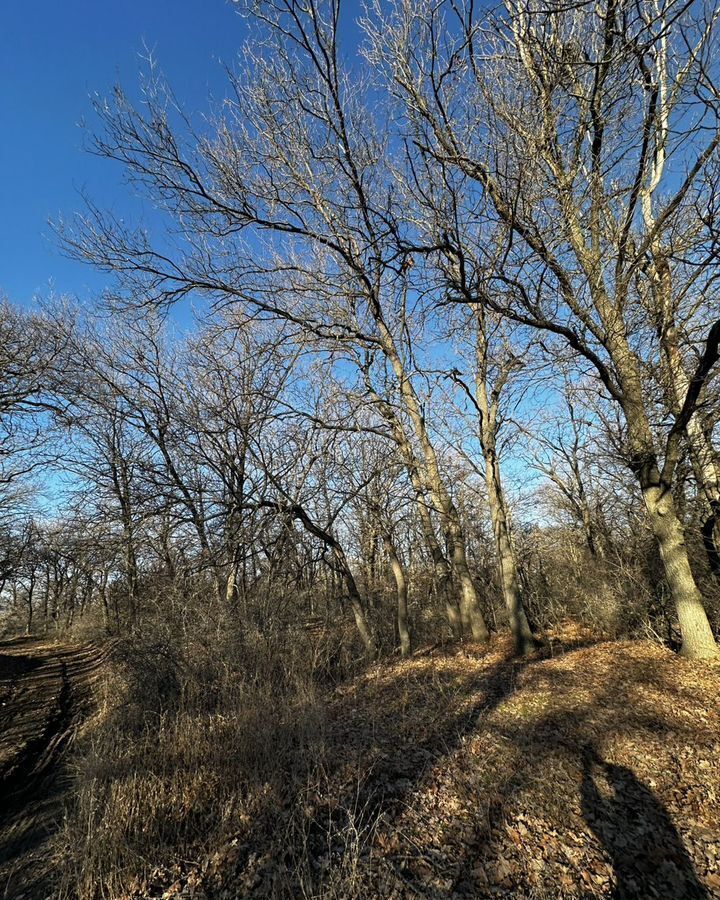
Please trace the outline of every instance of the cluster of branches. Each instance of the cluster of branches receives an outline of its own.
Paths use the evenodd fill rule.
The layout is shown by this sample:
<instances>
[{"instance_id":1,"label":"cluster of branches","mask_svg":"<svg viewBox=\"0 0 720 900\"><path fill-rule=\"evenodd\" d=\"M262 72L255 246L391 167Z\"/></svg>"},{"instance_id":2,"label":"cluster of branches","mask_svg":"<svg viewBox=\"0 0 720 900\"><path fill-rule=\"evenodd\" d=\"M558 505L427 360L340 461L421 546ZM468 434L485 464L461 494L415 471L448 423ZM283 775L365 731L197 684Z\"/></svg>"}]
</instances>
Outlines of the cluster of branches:
<instances>
[{"instance_id":1,"label":"cluster of branches","mask_svg":"<svg viewBox=\"0 0 720 900\"><path fill-rule=\"evenodd\" d=\"M413 630L425 627L431 639L449 630L462 635L462 624L439 516L399 458L383 418L350 397L340 381L326 378L320 389L314 353L303 360L299 343L284 327L254 325L253 333L232 316L218 318L191 338L177 339L153 317L83 320L67 307L43 318L13 311L14 321L37 335L55 333L64 347L44 385L43 432L42 457L50 463L50 478L34 484L39 500L52 489L54 500L32 504L32 482L25 480L24 506L16 495L2 534L3 562L1 587L8 627L43 632L71 628L91 612L109 634L142 626L146 614L199 603L209 615L234 619L239 630L323 622L338 625L351 613L368 654L396 646L409 653ZM481 457L474 441L461 444L473 406L437 422L437 431L450 436L441 450L443 476L455 482L454 499L474 584L484 587L480 600L483 616L496 624L503 585L496 579L497 549L490 527ZM544 500L569 530L593 518L593 488L585 485L591 455L579 447L577 432L569 467L553 449L552 483L583 499L575 518L553 497ZM617 526L614 533L601 523L589 526L588 554L616 554L633 525ZM540 471L548 459L547 448L564 440L560 423L553 419L541 435L536 429L528 464ZM529 597L539 593L527 580L541 574L531 553L538 540L532 529L515 537L530 562L516 571ZM451 401L443 378L438 384L445 404ZM536 619L545 614L533 599Z\"/></svg>"}]
</instances>

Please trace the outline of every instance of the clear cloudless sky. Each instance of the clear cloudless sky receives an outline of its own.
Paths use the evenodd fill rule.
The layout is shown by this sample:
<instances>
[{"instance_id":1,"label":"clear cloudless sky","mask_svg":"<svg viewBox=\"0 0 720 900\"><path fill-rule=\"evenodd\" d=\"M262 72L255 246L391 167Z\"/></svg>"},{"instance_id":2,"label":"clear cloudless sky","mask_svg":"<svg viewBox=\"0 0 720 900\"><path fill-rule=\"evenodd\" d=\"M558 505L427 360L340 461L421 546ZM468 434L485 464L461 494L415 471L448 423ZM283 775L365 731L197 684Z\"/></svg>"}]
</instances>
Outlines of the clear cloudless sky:
<instances>
[{"instance_id":1,"label":"clear cloudless sky","mask_svg":"<svg viewBox=\"0 0 720 900\"><path fill-rule=\"evenodd\" d=\"M125 0L119 3L102 0L38 0L34 3L0 0L0 295L27 306L36 297L63 293L87 302L103 287L108 277L62 256L47 221L82 209L79 191L85 190L98 205L135 218L143 212L139 201L122 181L120 168L83 150L87 138L80 124L84 119L91 132L94 121L90 95L105 95L118 82L132 94L137 86L145 47L149 48L177 94L189 111L203 111L211 95L218 98L227 90L223 64L232 64L246 34L245 23L230 0Z\"/></svg>"}]
</instances>

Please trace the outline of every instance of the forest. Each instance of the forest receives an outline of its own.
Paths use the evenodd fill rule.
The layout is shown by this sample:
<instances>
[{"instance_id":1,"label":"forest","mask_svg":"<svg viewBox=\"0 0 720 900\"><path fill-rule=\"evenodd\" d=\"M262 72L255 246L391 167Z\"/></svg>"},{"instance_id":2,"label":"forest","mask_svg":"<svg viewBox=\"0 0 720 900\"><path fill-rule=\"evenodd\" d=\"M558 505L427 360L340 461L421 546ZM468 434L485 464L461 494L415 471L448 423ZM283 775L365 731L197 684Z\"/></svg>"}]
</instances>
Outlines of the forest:
<instances>
[{"instance_id":1,"label":"forest","mask_svg":"<svg viewBox=\"0 0 720 900\"><path fill-rule=\"evenodd\" d=\"M5 738L0 738L0 785L12 802L0 816L0 883L5 897L112 898L720 897L720 4L706 0L404 0L250 0L228 5L228 28L239 27L238 56L227 62L226 94L190 111L150 55L138 82L95 97L88 145L152 211L150 222L131 222L89 198L51 223L57 248L102 274L107 286L90 306L67 296L0 300L0 676ZM34 821L42 802L53 802L52 828ZM53 768L53 788L31 772Z\"/></svg>"}]
</instances>

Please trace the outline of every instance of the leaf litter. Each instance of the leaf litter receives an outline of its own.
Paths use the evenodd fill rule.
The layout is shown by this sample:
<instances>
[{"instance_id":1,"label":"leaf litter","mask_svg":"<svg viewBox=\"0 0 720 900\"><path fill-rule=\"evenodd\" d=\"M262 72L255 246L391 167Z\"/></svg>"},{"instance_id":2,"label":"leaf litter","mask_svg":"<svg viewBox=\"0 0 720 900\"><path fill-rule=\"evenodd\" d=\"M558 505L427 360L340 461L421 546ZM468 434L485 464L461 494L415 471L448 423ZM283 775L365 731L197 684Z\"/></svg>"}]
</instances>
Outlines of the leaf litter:
<instances>
[{"instance_id":1,"label":"leaf litter","mask_svg":"<svg viewBox=\"0 0 720 900\"><path fill-rule=\"evenodd\" d=\"M430 650L400 662L379 664L328 694L325 742L303 790L277 799L248 820L246 832L199 864L179 867L171 887L165 871L131 895L196 898L266 897L463 898L720 897L720 665L690 663L651 642L603 642L573 625L552 634L551 646L524 660L513 659L509 642L498 638L489 649L476 645Z\"/></svg>"}]
</instances>

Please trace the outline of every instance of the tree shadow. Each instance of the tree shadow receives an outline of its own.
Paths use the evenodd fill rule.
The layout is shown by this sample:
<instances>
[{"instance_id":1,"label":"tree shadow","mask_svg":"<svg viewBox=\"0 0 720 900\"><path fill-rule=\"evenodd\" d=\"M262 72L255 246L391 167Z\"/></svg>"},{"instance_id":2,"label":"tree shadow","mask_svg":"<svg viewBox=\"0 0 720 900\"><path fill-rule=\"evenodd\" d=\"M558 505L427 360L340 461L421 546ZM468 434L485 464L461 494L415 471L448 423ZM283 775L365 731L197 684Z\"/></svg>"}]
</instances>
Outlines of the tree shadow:
<instances>
[{"instance_id":1,"label":"tree shadow","mask_svg":"<svg viewBox=\"0 0 720 900\"><path fill-rule=\"evenodd\" d=\"M348 803L334 798L316 810L304 851L311 857L324 853L328 868L342 864L342 841L333 850L326 837L331 832L339 836L351 824L355 831L370 830L372 821L381 821L386 834L407 829L405 811L417 805L418 792L434 786L446 762L453 766L454 790L471 797L477 810L469 839L467 823L452 825L439 837L430 830L416 832L414 860L409 860L407 842L383 855L383 862L416 897L482 897L498 895L496 868L507 863L494 847L516 805L526 803L529 789L548 802L540 812L559 828L555 815L562 817L581 846L577 863L571 865L573 885L546 896L594 896L592 883L585 893L583 861L604 866L601 883L619 898L708 898L667 810L633 771L604 762L596 749L616 736L631 735L637 741L676 737L688 746L696 737L695 725L674 715L670 707L695 691L680 689L666 658L643 657L616 644L605 656L601 672L584 673L589 657L573 655L595 642L582 641L564 646L547 668L543 652L523 661L504 656L465 679L434 726L408 743L407 719L419 710L400 706L392 693L403 694L402 671L388 675L387 691L378 691L376 702L384 705L383 714L365 728L359 722L337 732L346 752L356 752L358 781L352 805L353 823L347 820ZM466 772L452 758L467 755L467 742L484 729L502 744L494 754L472 758ZM508 897L534 896L520 866L501 885ZM528 685L555 698L541 715L526 707ZM451 667L432 676L442 690L463 675ZM513 697L520 682L518 718L494 711ZM565 702L581 685L588 693L567 707ZM322 870L311 887L321 889L326 870ZM603 850L599 849L582 825L583 818ZM647 703L635 702L633 691L651 698ZM455 856L449 860L442 847L453 847ZM612 873L602 859L603 854L612 864ZM655 695L674 703L657 703ZM545 876L544 889L553 890ZM579 799L580 815L573 809Z\"/></svg>"},{"instance_id":2,"label":"tree shadow","mask_svg":"<svg viewBox=\"0 0 720 900\"><path fill-rule=\"evenodd\" d=\"M376 708L380 714L380 722L354 723L351 718L343 727L336 727L334 743L343 747L340 756L333 758L325 773L331 782L340 775L345 761L354 757L356 779L345 795L332 795L314 809L305 834L302 860L292 859L292 869L300 862L305 866L304 891L322 891L328 871L342 864L342 857L347 851L345 840L348 833L370 835L376 821L391 822L408 801L413 791L422 785L443 759L452 755L483 719L488 716L514 693L518 679L526 667L597 645L601 640L584 636L541 646L525 658L517 658L509 642L503 650L490 653L496 659L474 678L462 677L462 657L483 661L489 656L486 648L460 650L458 666L432 671L433 656L423 660L431 668L423 670L418 680L427 679L431 688L452 698L430 729L408 742L406 733L407 717L420 714L418 707L405 707L397 703L405 688L393 669L375 679L378 689L373 693L371 677L364 706ZM414 896L429 896L410 868L403 867L403 873L396 866L396 873ZM293 880L287 889L287 896L297 896L303 891ZM459 680L462 684L455 690L452 685ZM343 780L347 789L348 777L346 773Z\"/></svg>"},{"instance_id":3,"label":"tree shadow","mask_svg":"<svg viewBox=\"0 0 720 900\"><path fill-rule=\"evenodd\" d=\"M631 900L635 898L676 896L693 900L710 897L698 880L694 866L666 809L649 788L627 767L606 762L591 745L583 752L583 776L581 788L581 805L583 817L611 858L616 880L613 896L619 900Z\"/></svg>"},{"instance_id":4,"label":"tree shadow","mask_svg":"<svg viewBox=\"0 0 720 900\"><path fill-rule=\"evenodd\" d=\"M629 667L621 664L624 647L615 647L619 664L593 680L585 700L568 709L556 701L547 713L526 724L502 719L496 727L504 743L503 759L497 759L497 780L485 827L478 829L472 846L465 849L452 886L462 896L487 897L472 876L479 868L489 872L498 858L488 847L519 807L527 809L528 786L557 813L577 839L582 837L582 831L573 820L573 800L579 783L580 815L612 866L613 895L617 898L709 898L666 807L630 768L605 762L597 748L631 735L640 764L653 754L652 741L664 743L678 737L686 747L706 751L715 746L713 734L705 734L703 746L700 724L682 720L676 713L685 700L699 701L694 688L681 689L672 670L655 659L631 658ZM540 668L528 673L534 684L549 688L558 699L577 691L579 681L572 671ZM601 861L587 839L576 863L576 875L600 874L583 872L581 865ZM558 889L554 896L597 896L591 879L587 892L577 881L568 894ZM652 691L673 702L663 705L652 699L644 704L636 702L636 696L652 696ZM515 884L512 896L525 896L526 885ZM554 781L558 772L564 772L565 782ZM561 827L556 818L553 827Z\"/></svg>"},{"instance_id":5,"label":"tree shadow","mask_svg":"<svg viewBox=\"0 0 720 900\"><path fill-rule=\"evenodd\" d=\"M42 660L38 659L34 657L15 654L0 653L0 679L10 678L28 673L42 664Z\"/></svg>"},{"instance_id":6,"label":"tree shadow","mask_svg":"<svg viewBox=\"0 0 720 900\"><path fill-rule=\"evenodd\" d=\"M274 743L279 747L296 743L298 748L277 761L280 772L244 830L233 840L229 859L208 890L244 885L242 897L342 896L347 897L577 897L598 895L591 884L586 892L581 878L586 860L603 863L603 889L616 885L616 898L707 897L667 810L634 771L604 760L614 736L631 735L634 741L677 736L688 746L697 735L693 724L676 713L690 697L695 705L703 698L677 680L666 659L614 645L596 658L592 640L578 638L541 650L528 659L513 659L511 646L497 643L488 651L466 646L456 654L423 655L402 663L378 665L335 691L328 710L327 727L305 744L292 737L298 722L281 723ZM526 809L534 793L550 806L541 811L549 828L561 828L555 815L574 817L570 825L581 848L580 858L565 867L573 882L561 890L545 877L545 893L535 893L518 864L498 889L496 845L516 807ZM473 817L462 821L441 808L408 836L407 812L425 814L424 795L467 801ZM517 858L537 853L544 836L536 832L526 845L514 848ZM362 879L359 893L350 893L342 873L353 867ZM552 699L544 708L532 705L542 693ZM253 774L260 782L267 776L262 767ZM649 701L634 703L633 690ZM585 693L570 703L580 686ZM558 770L567 777L558 785Z\"/></svg>"}]
</instances>

